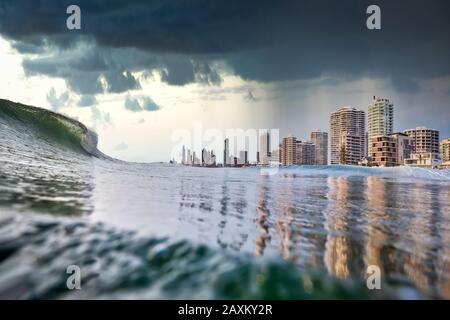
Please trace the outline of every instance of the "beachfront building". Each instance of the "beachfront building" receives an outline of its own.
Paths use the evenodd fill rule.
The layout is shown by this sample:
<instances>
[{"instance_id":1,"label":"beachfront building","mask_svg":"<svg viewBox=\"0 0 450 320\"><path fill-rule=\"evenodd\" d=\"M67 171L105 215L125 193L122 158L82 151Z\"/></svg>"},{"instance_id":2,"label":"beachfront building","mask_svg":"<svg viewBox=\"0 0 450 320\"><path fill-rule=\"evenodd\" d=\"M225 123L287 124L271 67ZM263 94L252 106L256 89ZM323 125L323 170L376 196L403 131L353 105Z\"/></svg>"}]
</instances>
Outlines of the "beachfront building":
<instances>
[{"instance_id":1,"label":"beachfront building","mask_svg":"<svg viewBox=\"0 0 450 320\"><path fill-rule=\"evenodd\" d=\"M413 152L409 159L405 159L405 165L422 167L433 168L440 164L443 161L440 161L439 138L439 131L432 129L424 127L416 127L418 128L405 130L404 133L413 139Z\"/></svg>"},{"instance_id":2,"label":"beachfront building","mask_svg":"<svg viewBox=\"0 0 450 320\"><path fill-rule=\"evenodd\" d=\"M442 162L442 167L445 168L450 169L450 138L448 138L446 139L441 141L440 144L440 154L443 164Z\"/></svg>"},{"instance_id":3,"label":"beachfront building","mask_svg":"<svg viewBox=\"0 0 450 320\"><path fill-rule=\"evenodd\" d=\"M409 159L405 159L405 165L409 166L427 168L436 168L442 165L442 161L440 158L438 153L413 153Z\"/></svg>"},{"instance_id":4,"label":"beachfront building","mask_svg":"<svg viewBox=\"0 0 450 320\"><path fill-rule=\"evenodd\" d=\"M448 138L446 139L441 141L440 144L440 150L441 158L443 161L444 162L450 162L450 138Z\"/></svg>"},{"instance_id":5,"label":"beachfront building","mask_svg":"<svg viewBox=\"0 0 450 320\"><path fill-rule=\"evenodd\" d=\"M405 160L411 158L411 154L413 153L413 149L414 141L412 138L405 134L401 132L396 132L389 135L396 138L397 144L397 165L401 166L405 165Z\"/></svg>"},{"instance_id":6,"label":"beachfront building","mask_svg":"<svg viewBox=\"0 0 450 320\"><path fill-rule=\"evenodd\" d=\"M409 159L410 158L412 153L413 153L413 139L404 133L398 132L388 135L395 138L396 140L396 147L397 151L396 158L397 165L404 165L405 163L405 159Z\"/></svg>"},{"instance_id":7,"label":"beachfront building","mask_svg":"<svg viewBox=\"0 0 450 320\"><path fill-rule=\"evenodd\" d=\"M374 96L372 102L368 106L368 130L367 134L368 150L368 156L373 159L374 165L381 166L391 166L395 165L391 160L391 151L386 151L392 147L382 146L380 144L390 145L392 138L387 136L393 132L394 122L394 105L387 99ZM376 159L372 156L375 154L378 155ZM383 149L383 151L379 150Z\"/></svg>"},{"instance_id":8,"label":"beachfront building","mask_svg":"<svg viewBox=\"0 0 450 320\"><path fill-rule=\"evenodd\" d=\"M371 160L372 165L376 166L385 167L392 167L397 165L397 139L393 136L387 135L371 136L369 142L369 156Z\"/></svg>"},{"instance_id":9,"label":"beachfront building","mask_svg":"<svg viewBox=\"0 0 450 320\"><path fill-rule=\"evenodd\" d=\"M365 113L364 111L349 107L342 107L331 114L330 119L331 157L331 164L356 164L365 157L367 148L366 144Z\"/></svg>"},{"instance_id":10,"label":"beachfront building","mask_svg":"<svg viewBox=\"0 0 450 320\"><path fill-rule=\"evenodd\" d=\"M358 165L361 160L365 158L365 153L366 147L365 136L355 135L345 131L341 133L340 139L338 143L339 150L338 157L338 161L331 164L337 164Z\"/></svg>"},{"instance_id":11,"label":"beachfront building","mask_svg":"<svg viewBox=\"0 0 450 320\"><path fill-rule=\"evenodd\" d=\"M413 139L413 153L421 154L422 153L439 153L439 131L437 130L427 128L423 127L418 127L415 129L409 129L404 131L404 133Z\"/></svg>"},{"instance_id":12,"label":"beachfront building","mask_svg":"<svg viewBox=\"0 0 450 320\"><path fill-rule=\"evenodd\" d=\"M312 165L316 164L316 147L314 143L307 141L303 141L299 140L291 134L283 139L279 146L279 162L283 165L287 166L292 165Z\"/></svg>"},{"instance_id":13,"label":"beachfront building","mask_svg":"<svg viewBox=\"0 0 450 320\"><path fill-rule=\"evenodd\" d=\"M314 165L316 162L316 147L314 143L307 141L297 141L295 145L295 160L296 164L301 165Z\"/></svg>"},{"instance_id":14,"label":"beachfront building","mask_svg":"<svg viewBox=\"0 0 450 320\"><path fill-rule=\"evenodd\" d=\"M310 137L311 141L315 146L315 164L320 165L327 165L328 163L328 132L316 131L312 132Z\"/></svg>"},{"instance_id":15,"label":"beachfront building","mask_svg":"<svg viewBox=\"0 0 450 320\"><path fill-rule=\"evenodd\" d=\"M394 126L394 105L387 99L374 96L372 103L368 107L368 140L370 141L371 138L377 136L387 135L393 132Z\"/></svg>"},{"instance_id":16,"label":"beachfront building","mask_svg":"<svg viewBox=\"0 0 450 320\"><path fill-rule=\"evenodd\" d=\"M287 166L288 165L292 165L296 164L296 145L297 141L295 137L291 134L286 137L282 139L279 150L279 162L283 165Z\"/></svg>"}]
</instances>

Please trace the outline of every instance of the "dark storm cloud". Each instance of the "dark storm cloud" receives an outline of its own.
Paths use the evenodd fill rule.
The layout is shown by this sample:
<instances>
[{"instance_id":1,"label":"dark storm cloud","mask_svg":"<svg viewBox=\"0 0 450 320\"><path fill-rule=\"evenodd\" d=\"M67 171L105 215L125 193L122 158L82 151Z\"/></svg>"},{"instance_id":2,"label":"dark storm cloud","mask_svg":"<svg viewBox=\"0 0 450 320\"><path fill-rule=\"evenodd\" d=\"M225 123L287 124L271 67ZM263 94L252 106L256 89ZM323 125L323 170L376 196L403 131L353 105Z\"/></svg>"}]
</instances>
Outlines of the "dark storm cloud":
<instances>
[{"instance_id":1,"label":"dark storm cloud","mask_svg":"<svg viewBox=\"0 0 450 320\"><path fill-rule=\"evenodd\" d=\"M168 84L180 86L194 81L195 77L191 62L184 59L170 58L166 60L166 68L161 71L161 77L162 81L169 83Z\"/></svg>"},{"instance_id":2,"label":"dark storm cloud","mask_svg":"<svg viewBox=\"0 0 450 320\"><path fill-rule=\"evenodd\" d=\"M226 62L235 73L246 79L261 81L278 81L311 78L326 74L385 77L393 80L392 84L401 91L419 90L411 78L426 78L450 74L450 42L446 39L450 33L450 2L445 0L375 1L382 11L382 30L370 31L366 28L366 9L373 1L337 1L311 0L275 1L269 0L249 1L233 0L211 1L207 0L99 1L77 0L82 12L82 31L68 31L65 25L65 10L72 1L37 1L7 0L0 3L0 32L5 36L16 41L15 47L22 52L37 50L39 39L46 38L47 45L70 49L71 43L81 36L94 40L99 48L133 48L138 52L146 52L148 60L155 59L159 61L138 62L127 56L128 61L123 66L106 63L106 69L113 69L111 81L121 82L109 87L118 90L136 88L138 80L119 76L128 71L154 69L159 70L164 81L175 86L193 82L210 83L220 83L220 78L215 70L209 70L212 61L221 60ZM101 70L102 57L89 56L79 65L71 64L72 70L93 63ZM50 70L55 76L64 77L75 86L76 79L70 79L69 75ZM160 59L171 55L177 58Z\"/></svg>"}]
</instances>

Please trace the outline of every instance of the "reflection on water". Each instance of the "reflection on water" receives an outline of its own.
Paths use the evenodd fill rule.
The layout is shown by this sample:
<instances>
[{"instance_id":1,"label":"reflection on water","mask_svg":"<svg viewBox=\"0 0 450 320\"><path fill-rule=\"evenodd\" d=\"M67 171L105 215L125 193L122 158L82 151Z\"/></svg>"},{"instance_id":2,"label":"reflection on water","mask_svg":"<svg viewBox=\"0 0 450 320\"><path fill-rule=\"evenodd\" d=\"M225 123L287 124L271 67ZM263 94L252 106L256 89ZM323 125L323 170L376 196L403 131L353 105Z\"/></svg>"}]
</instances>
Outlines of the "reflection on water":
<instances>
[{"instance_id":1,"label":"reflection on water","mask_svg":"<svg viewBox=\"0 0 450 320\"><path fill-rule=\"evenodd\" d=\"M32 169L33 174L27 174L26 167L15 166L1 183L0 206L22 208L38 212L80 215L91 221L99 221L124 229L129 229L154 236L167 236L172 239L185 239L230 251L288 260L301 267L322 271L338 278L358 277L364 282L367 265L379 265L383 278L392 281L411 283L427 295L450 298L450 190L448 181L405 179L372 175L348 175L330 174L326 171L310 172L306 169L284 170L273 176L260 175L257 169L208 169L161 165L110 163L100 160L75 162L72 166L60 166Z\"/></svg>"},{"instance_id":2,"label":"reflection on water","mask_svg":"<svg viewBox=\"0 0 450 320\"><path fill-rule=\"evenodd\" d=\"M273 176L259 176L256 170L206 170L189 168L180 178L178 213L180 222L177 229L177 236L217 245L227 250L253 253L257 256L279 256L303 267L325 270L330 274L339 278L356 277L365 278L368 265L379 265L384 277L393 281L409 281L429 295L449 297L449 241L449 197L448 183L406 180L402 181L384 177L370 176L329 176L324 173L311 175L288 172ZM200 175L195 178L189 175L196 171Z\"/></svg>"}]
</instances>

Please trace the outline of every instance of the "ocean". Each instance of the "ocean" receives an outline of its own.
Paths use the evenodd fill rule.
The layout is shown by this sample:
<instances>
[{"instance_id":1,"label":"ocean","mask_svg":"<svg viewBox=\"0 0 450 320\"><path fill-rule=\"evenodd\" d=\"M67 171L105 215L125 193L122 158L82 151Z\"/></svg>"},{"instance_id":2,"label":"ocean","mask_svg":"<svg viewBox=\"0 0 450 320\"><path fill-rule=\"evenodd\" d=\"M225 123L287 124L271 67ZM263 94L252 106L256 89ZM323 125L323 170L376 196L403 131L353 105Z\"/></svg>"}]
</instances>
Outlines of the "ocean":
<instances>
[{"instance_id":1,"label":"ocean","mask_svg":"<svg viewBox=\"0 0 450 320\"><path fill-rule=\"evenodd\" d=\"M450 171L402 167L392 168L371 168L347 166L305 166L281 168L273 175L263 175L260 168L201 168L155 163L132 163L116 160L97 150L97 135L79 122L46 110L0 100L0 298L9 299L330 299L403 299L450 298ZM67 267L77 265L81 271L81 290L69 290L67 286ZM378 266L381 272L381 290L367 288L367 266Z\"/></svg>"}]
</instances>

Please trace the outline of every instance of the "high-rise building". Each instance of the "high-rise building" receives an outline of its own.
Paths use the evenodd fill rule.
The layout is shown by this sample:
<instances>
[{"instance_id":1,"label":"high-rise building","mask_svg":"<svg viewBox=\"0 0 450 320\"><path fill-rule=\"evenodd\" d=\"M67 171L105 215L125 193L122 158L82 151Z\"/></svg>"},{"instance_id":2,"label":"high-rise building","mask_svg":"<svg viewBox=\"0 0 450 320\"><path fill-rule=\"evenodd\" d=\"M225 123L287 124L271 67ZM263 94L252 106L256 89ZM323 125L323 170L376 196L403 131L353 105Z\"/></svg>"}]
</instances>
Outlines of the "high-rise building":
<instances>
[{"instance_id":1,"label":"high-rise building","mask_svg":"<svg viewBox=\"0 0 450 320\"><path fill-rule=\"evenodd\" d=\"M279 153L279 162L283 165L292 165L296 164L296 144L297 140L296 139L293 135L289 135L289 136L282 139L281 145Z\"/></svg>"},{"instance_id":2,"label":"high-rise building","mask_svg":"<svg viewBox=\"0 0 450 320\"><path fill-rule=\"evenodd\" d=\"M342 107L331 114L330 119L331 151L331 164L358 164L358 162L364 158L367 149L366 142L365 117L365 113L364 111L349 107Z\"/></svg>"},{"instance_id":3,"label":"high-rise building","mask_svg":"<svg viewBox=\"0 0 450 320\"><path fill-rule=\"evenodd\" d=\"M315 164L320 165L327 165L328 163L328 134L327 132L315 131L317 132L312 132L310 138L311 138L311 142L315 144Z\"/></svg>"},{"instance_id":4,"label":"high-rise building","mask_svg":"<svg viewBox=\"0 0 450 320\"><path fill-rule=\"evenodd\" d=\"M227 137L224 141L224 147L223 162L223 166L226 166L232 164L230 163L229 162L229 140Z\"/></svg>"},{"instance_id":5,"label":"high-rise building","mask_svg":"<svg viewBox=\"0 0 450 320\"><path fill-rule=\"evenodd\" d=\"M204 166L204 165L208 164L209 159L207 150L204 148L203 147L201 154L201 165Z\"/></svg>"},{"instance_id":6,"label":"high-rise building","mask_svg":"<svg viewBox=\"0 0 450 320\"><path fill-rule=\"evenodd\" d=\"M337 163L342 164L356 165L365 157L367 146L366 148L365 136L355 135L352 134L347 131L342 131L339 142L339 157Z\"/></svg>"},{"instance_id":7,"label":"high-rise building","mask_svg":"<svg viewBox=\"0 0 450 320\"><path fill-rule=\"evenodd\" d=\"M182 155L181 155L182 157L181 162L183 165L186 164L186 150L184 144L182 147Z\"/></svg>"},{"instance_id":8,"label":"high-rise building","mask_svg":"<svg viewBox=\"0 0 450 320\"><path fill-rule=\"evenodd\" d=\"M192 158L190 149L187 149L187 155L186 164L188 165L192 165Z\"/></svg>"},{"instance_id":9,"label":"high-rise building","mask_svg":"<svg viewBox=\"0 0 450 320\"><path fill-rule=\"evenodd\" d=\"M368 107L368 136L369 142L372 137L376 136L387 135L393 132L394 128L394 105L387 99L374 96L372 103Z\"/></svg>"},{"instance_id":10,"label":"high-rise building","mask_svg":"<svg viewBox=\"0 0 450 320\"><path fill-rule=\"evenodd\" d=\"M248 151L240 151L239 154L238 164L243 165L247 165L248 163Z\"/></svg>"},{"instance_id":11,"label":"high-rise building","mask_svg":"<svg viewBox=\"0 0 450 320\"><path fill-rule=\"evenodd\" d=\"M299 165L314 165L316 162L316 151L315 144L311 142L305 141L297 141L296 144L296 159L295 163Z\"/></svg>"},{"instance_id":12,"label":"high-rise building","mask_svg":"<svg viewBox=\"0 0 450 320\"><path fill-rule=\"evenodd\" d=\"M415 129L409 129L404 131L404 133L413 139L413 153L419 154L430 153L435 153L439 154L439 131L423 127L418 127Z\"/></svg>"},{"instance_id":13,"label":"high-rise building","mask_svg":"<svg viewBox=\"0 0 450 320\"><path fill-rule=\"evenodd\" d=\"M389 134L393 133L394 125L394 105L387 99L374 96L372 102L368 106L368 130L367 134L368 148L368 154L371 158L373 154L380 155L380 146L374 142L379 142L381 136L386 137L383 142L389 144L392 138L388 137ZM387 161L381 161L379 157L376 164L380 165L390 165L391 161L386 159L391 158L383 151L384 155L380 157ZM373 144L377 145L375 150L371 150Z\"/></svg>"},{"instance_id":14,"label":"high-rise building","mask_svg":"<svg viewBox=\"0 0 450 320\"><path fill-rule=\"evenodd\" d=\"M440 148L441 158L445 167L450 167L450 138L448 138L446 139L441 141L440 146Z\"/></svg>"},{"instance_id":15,"label":"high-rise building","mask_svg":"<svg viewBox=\"0 0 450 320\"><path fill-rule=\"evenodd\" d=\"M271 157L270 148L270 134L267 130L260 135L259 140L259 156L260 164L264 165L268 165L270 162Z\"/></svg>"}]
</instances>

